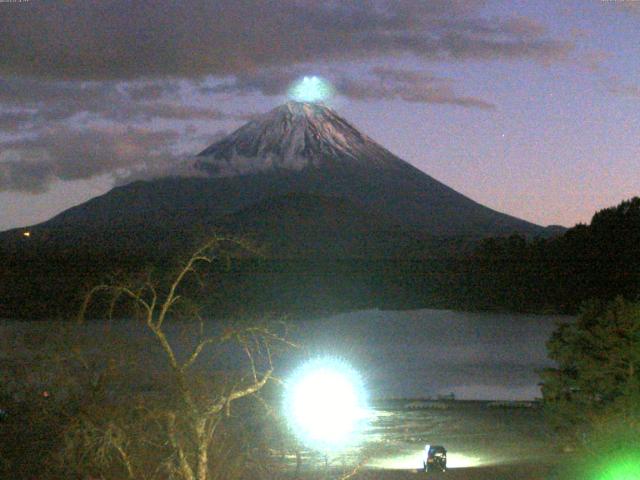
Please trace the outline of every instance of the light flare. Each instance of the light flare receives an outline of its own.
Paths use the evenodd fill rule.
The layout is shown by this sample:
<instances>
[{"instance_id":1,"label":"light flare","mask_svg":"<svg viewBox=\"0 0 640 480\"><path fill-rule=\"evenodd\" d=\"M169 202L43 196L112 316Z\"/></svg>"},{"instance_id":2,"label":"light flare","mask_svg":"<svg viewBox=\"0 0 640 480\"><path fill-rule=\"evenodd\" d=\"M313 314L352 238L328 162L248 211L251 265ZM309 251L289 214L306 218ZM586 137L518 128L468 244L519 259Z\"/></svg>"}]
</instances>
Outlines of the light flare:
<instances>
[{"instance_id":1,"label":"light flare","mask_svg":"<svg viewBox=\"0 0 640 480\"><path fill-rule=\"evenodd\" d=\"M331 452L341 449L354 442L357 433L369 416L363 385L359 375L348 364L336 359L321 358L307 362L295 372L286 386L284 408L292 430L307 446L325 452Z\"/></svg>"},{"instance_id":2,"label":"light flare","mask_svg":"<svg viewBox=\"0 0 640 480\"><path fill-rule=\"evenodd\" d=\"M325 101L331 98L334 94L334 90L330 83L323 79L317 76L306 76L291 85L288 95L293 100L301 102L308 102L312 103Z\"/></svg>"}]
</instances>

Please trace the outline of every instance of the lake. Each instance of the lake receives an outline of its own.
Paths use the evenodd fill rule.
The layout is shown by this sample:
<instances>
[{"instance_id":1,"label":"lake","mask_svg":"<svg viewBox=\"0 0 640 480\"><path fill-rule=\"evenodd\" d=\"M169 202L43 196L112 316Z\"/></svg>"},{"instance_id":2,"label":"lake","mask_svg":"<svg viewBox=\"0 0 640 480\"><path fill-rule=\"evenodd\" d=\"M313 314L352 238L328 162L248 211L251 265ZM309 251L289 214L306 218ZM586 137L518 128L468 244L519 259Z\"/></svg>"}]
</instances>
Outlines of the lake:
<instances>
[{"instance_id":1,"label":"lake","mask_svg":"<svg viewBox=\"0 0 640 480\"><path fill-rule=\"evenodd\" d=\"M361 372L373 398L413 398L453 394L459 399L531 400L540 396L538 370L553 365L548 359L545 344L558 322L571 320L571 317L561 316L486 313L472 313L426 309L409 311L389 311L373 310L344 313L312 321L301 322L299 329L301 339L307 343L311 351L318 355L328 354L344 358Z\"/></svg>"},{"instance_id":2,"label":"lake","mask_svg":"<svg viewBox=\"0 0 640 480\"><path fill-rule=\"evenodd\" d=\"M333 356L345 360L361 373L371 397L378 399L401 398L420 398L454 394L457 399L506 400L531 400L540 396L538 370L552 365L546 356L545 343L559 321L569 321L572 317L487 313L472 313L425 309L409 311L390 311L372 310L349 312L312 320L296 321L294 337L306 345L312 356ZM50 322L20 322L4 320L0 322L0 357L8 361L13 356L40 349L46 344L50 329ZM147 334L140 325L131 321L118 321L109 326L110 338L134 340ZM103 323L91 322L86 326L89 337L106 338ZM172 338L179 339L185 332L169 322L167 326ZM281 375L295 366L293 361L283 361ZM204 328L214 334L216 323L212 322Z\"/></svg>"}]
</instances>

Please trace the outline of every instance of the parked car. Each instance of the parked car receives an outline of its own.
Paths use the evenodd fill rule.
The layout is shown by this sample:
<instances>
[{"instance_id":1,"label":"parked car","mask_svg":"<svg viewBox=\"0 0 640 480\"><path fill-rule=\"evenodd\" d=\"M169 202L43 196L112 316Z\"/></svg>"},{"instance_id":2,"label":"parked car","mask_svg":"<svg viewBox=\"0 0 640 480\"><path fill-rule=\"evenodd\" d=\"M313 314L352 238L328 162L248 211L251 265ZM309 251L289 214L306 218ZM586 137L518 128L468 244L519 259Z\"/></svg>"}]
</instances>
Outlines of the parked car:
<instances>
[{"instance_id":1,"label":"parked car","mask_svg":"<svg viewBox=\"0 0 640 480\"><path fill-rule=\"evenodd\" d=\"M435 445L426 445L424 454L423 465L425 472L446 472L447 452L443 446Z\"/></svg>"}]
</instances>

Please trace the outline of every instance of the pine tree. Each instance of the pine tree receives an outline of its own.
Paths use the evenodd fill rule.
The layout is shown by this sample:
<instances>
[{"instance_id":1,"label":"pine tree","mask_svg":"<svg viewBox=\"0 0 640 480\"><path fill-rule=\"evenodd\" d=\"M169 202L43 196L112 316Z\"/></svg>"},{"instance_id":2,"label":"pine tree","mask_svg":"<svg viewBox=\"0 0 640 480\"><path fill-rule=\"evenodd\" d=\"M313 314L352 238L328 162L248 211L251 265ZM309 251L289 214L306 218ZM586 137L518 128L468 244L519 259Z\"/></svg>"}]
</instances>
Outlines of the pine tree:
<instances>
[{"instance_id":1,"label":"pine tree","mask_svg":"<svg viewBox=\"0 0 640 480\"><path fill-rule=\"evenodd\" d=\"M610 303L592 302L586 305L576 321L560 325L547 344L550 358L556 362L557 367L543 371L543 397L546 410L554 428L560 433L580 443L588 443L591 434L606 424L621 423L640 432L640 303L629 302L620 297Z\"/></svg>"}]
</instances>

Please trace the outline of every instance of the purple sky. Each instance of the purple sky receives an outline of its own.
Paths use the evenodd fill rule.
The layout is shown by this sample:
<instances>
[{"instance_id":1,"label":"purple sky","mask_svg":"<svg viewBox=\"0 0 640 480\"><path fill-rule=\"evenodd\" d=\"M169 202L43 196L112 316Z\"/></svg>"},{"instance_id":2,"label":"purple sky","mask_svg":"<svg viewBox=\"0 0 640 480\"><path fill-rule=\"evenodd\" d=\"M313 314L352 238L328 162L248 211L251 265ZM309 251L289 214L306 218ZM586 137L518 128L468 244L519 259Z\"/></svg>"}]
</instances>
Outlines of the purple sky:
<instances>
[{"instance_id":1,"label":"purple sky","mask_svg":"<svg viewBox=\"0 0 640 480\"><path fill-rule=\"evenodd\" d=\"M562 1L386 0L290 0L270 1L212 0L78 0L48 2L33 0L0 5L0 230L32 224L104 192L127 179L157 175L174 162L198 152L254 115L285 102L287 86L301 75L321 75L333 83L339 94L328 103L358 128L402 158L460 192L492 208L538 223L570 225L588 220L595 211L640 193L640 1L566 0Z\"/></svg>"}]
</instances>

